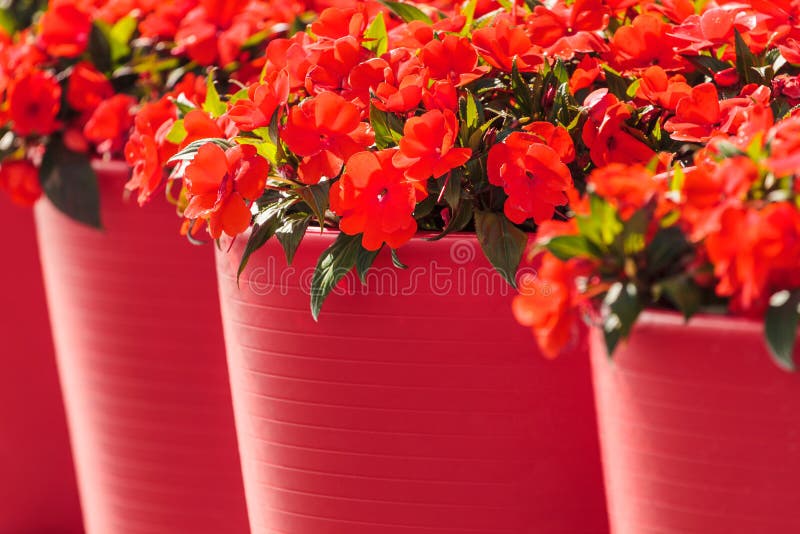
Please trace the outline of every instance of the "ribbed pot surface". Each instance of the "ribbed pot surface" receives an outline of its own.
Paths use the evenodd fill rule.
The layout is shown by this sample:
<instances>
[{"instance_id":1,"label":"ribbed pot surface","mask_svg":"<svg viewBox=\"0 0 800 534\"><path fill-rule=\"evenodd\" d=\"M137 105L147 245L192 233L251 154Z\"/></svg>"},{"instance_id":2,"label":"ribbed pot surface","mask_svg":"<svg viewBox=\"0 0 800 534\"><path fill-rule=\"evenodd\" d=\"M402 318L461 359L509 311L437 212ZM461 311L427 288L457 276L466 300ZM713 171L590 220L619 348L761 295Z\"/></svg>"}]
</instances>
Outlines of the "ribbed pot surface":
<instances>
[{"instance_id":1,"label":"ribbed pot surface","mask_svg":"<svg viewBox=\"0 0 800 534\"><path fill-rule=\"evenodd\" d=\"M246 240L241 238L217 251L217 265L237 425L252 529L255 534L595 534L607 533L586 340L581 333L569 353L552 362L538 354L530 332L516 324L510 313L511 290L493 274L474 237L452 237L433 243L417 239L399 251L409 270L393 269L388 253L380 255L365 287L351 277L325 304L319 324L310 318L308 290L314 263L336 234L310 232L298 250L293 267L287 269L281 248L273 241L253 257L237 288L236 268Z\"/></svg>"},{"instance_id":2,"label":"ribbed pot surface","mask_svg":"<svg viewBox=\"0 0 800 534\"><path fill-rule=\"evenodd\" d=\"M686 327L680 315L663 312L646 312L640 319L629 342L620 346L609 362L598 333L592 336L592 360L610 517L613 534L759 534L800 532L800 376L780 370L768 357L760 322L712 316L696 317Z\"/></svg>"},{"instance_id":3,"label":"ribbed pot surface","mask_svg":"<svg viewBox=\"0 0 800 534\"><path fill-rule=\"evenodd\" d=\"M123 202L122 191L127 169L114 166L99 169L104 230L100 232L71 221L45 201L36 210L37 227L56 347L87 530L90 534L244 534L248 529L214 276L212 247L192 247L178 235L175 212L158 199L142 210L133 201Z\"/></svg>"},{"instance_id":4,"label":"ribbed pot surface","mask_svg":"<svg viewBox=\"0 0 800 534\"><path fill-rule=\"evenodd\" d=\"M50 532L65 534L78 534L82 532L82 522L61 394L57 374L38 253L32 211L14 205L0 193L0 225L4 230L5 253L0 261L0 415L0 534L32 534Z\"/></svg>"}]
</instances>

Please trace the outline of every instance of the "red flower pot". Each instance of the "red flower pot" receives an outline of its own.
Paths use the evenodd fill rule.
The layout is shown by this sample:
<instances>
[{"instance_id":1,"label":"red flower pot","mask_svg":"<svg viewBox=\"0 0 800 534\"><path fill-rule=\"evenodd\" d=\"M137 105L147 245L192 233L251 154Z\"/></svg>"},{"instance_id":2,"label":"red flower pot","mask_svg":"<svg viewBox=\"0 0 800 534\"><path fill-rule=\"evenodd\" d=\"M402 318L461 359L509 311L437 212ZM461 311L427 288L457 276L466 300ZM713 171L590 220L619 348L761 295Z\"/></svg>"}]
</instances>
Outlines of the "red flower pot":
<instances>
[{"instance_id":1,"label":"red flower pot","mask_svg":"<svg viewBox=\"0 0 800 534\"><path fill-rule=\"evenodd\" d=\"M122 201L122 186L127 176L127 168L113 165L99 168L104 231L99 231L71 221L46 201L36 208L37 229L58 360L87 531L91 534L240 534L248 531L214 276L211 247L191 247L177 233L175 211L156 201L144 209Z\"/></svg>"},{"instance_id":2,"label":"red flower pot","mask_svg":"<svg viewBox=\"0 0 800 534\"><path fill-rule=\"evenodd\" d=\"M760 322L713 316L696 317L686 326L679 315L663 312L647 312L641 317L628 343L621 345L609 362L599 332L592 338L592 361L610 518L613 534L752 534L800 532L800 414L800 376L780 370L768 357Z\"/></svg>"},{"instance_id":3,"label":"red flower pot","mask_svg":"<svg viewBox=\"0 0 800 534\"><path fill-rule=\"evenodd\" d=\"M47 532L74 534L82 532L81 516L61 395L57 375L31 211L13 205L4 196L0 200L0 225L7 230L4 237L6 254L0 264L0 278L3 305L0 314L0 463L0 534L27 534Z\"/></svg>"},{"instance_id":4,"label":"red flower pot","mask_svg":"<svg viewBox=\"0 0 800 534\"><path fill-rule=\"evenodd\" d=\"M239 239L216 255L235 411L251 525L254 534L464 534L590 534L607 532L585 335L563 358L548 362L538 353L529 331L516 324L509 309L511 292L484 260L475 237L452 237L433 243L415 239L399 253L410 268L404 271L393 268L388 253L381 253L365 288L351 275L325 303L319 323L311 318L308 289L316 259L336 234L308 233L289 269L275 240L253 256L237 287L236 272L246 239Z\"/></svg>"}]
</instances>

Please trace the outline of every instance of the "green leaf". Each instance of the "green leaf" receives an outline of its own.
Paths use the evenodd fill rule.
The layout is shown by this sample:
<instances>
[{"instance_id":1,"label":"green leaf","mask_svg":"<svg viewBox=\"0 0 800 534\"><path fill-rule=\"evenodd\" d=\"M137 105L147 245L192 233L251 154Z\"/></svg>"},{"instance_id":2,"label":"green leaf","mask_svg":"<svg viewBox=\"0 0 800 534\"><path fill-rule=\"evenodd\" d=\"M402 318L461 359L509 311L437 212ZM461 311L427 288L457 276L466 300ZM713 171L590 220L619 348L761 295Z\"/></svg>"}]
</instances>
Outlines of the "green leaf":
<instances>
[{"instance_id":1,"label":"green leaf","mask_svg":"<svg viewBox=\"0 0 800 534\"><path fill-rule=\"evenodd\" d=\"M328 181L322 181L316 184L303 187L300 191L300 195L303 200L308 206L321 225L325 219L325 215L329 206L329 192L331 183Z\"/></svg>"},{"instance_id":2,"label":"green leaf","mask_svg":"<svg viewBox=\"0 0 800 534\"><path fill-rule=\"evenodd\" d=\"M764 332L771 356L777 365L788 371L795 371L795 364L793 358L794 348L796 344L798 329L800 322L800 291L789 292L784 290L772 295L766 315Z\"/></svg>"},{"instance_id":3,"label":"green leaf","mask_svg":"<svg viewBox=\"0 0 800 534\"><path fill-rule=\"evenodd\" d=\"M409 267L406 265L400 260L396 249L391 249L391 256L393 265L397 268L402 269L406 269Z\"/></svg>"},{"instance_id":4,"label":"green leaf","mask_svg":"<svg viewBox=\"0 0 800 534\"><path fill-rule=\"evenodd\" d=\"M624 78L611 68L604 65L603 66L609 91L610 92L621 100L628 100L627 92L628 88L628 83L625 78Z\"/></svg>"},{"instance_id":5,"label":"green leaf","mask_svg":"<svg viewBox=\"0 0 800 534\"><path fill-rule=\"evenodd\" d=\"M306 231L312 219L311 216L303 214L294 214L289 216L282 226L276 230L276 237L283 247L286 258L287 264L291 265L293 261L294 256L299 245L306 233Z\"/></svg>"},{"instance_id":6,"label":"green leaf","mask_svg":"<svg viewBox=\"0 0 800 534\"><path fill-rule=\"evenodd\" d=\"M472 219L474 210L474 206L472 202L462 199L455 211L452 215L446 228L441 233L434 237L427 240L432 241L437 241L454 232L460 231L466 227Z\"/></svg>"},{"instance_id":7,"label":"green leaf","mask_svg":"<svg viewBox=\"0 0 800 534\"><path fill-rule=\"evenodd\" d=\"M202 109L215 117L218 117L225 113L227 109L226 105L223 103L216 88L214 77L215 70L211 70L208 74L207 81L207 91L206 98L203 104Z\"/></svg>"},{"instance_id":8,"label":"green leaf","mask_svg":"<svg viewBox=\"0 0 800 534\"><path fill-rule=\"evenodd\" d=\"M166 140L174 144L180 144L185 139L187 135L187 131L185 127L183 119L178 119L173 125L166 137Z\"/></svg>"},{"instance_id":9,"label":"green leaf","mask_svg":"<svg viewBox=\"0 0 800 534\"><path fill-rule=\"evenodd\" d=\"M97 69L102 72L108 72L112 70L113 65L112 58L111 45L109 41L107 24L100 21L95 21L90 30L88 46L87 48L92 62Z\"/></svg>"},{"instance_id":10,"label":"green leaf","mask_svg":"<svg viewBox=\"0 0 800 534\"><path fill-rule=\"evenodd\" d=\"M736 68L741 80L745 83L755 83L759 82L757 73L754 69L756 66L756 58L746 43L737 29L734 29L735 41L736 64Z\"/></svg>"},{"instance_id":11,"label":"green leaf","mask_svg":"<svg viewBox=\"0 0 800 534\"><path fill-rule=\"evenodd\" d=\"M226 150L232 147L231 143L224 139L218 138L205 138L192 142L177 153L168 160L167 164L171 164L180 161L191 161L194 159L195 155L202 146L209 143L214 143L224 150Z\"/></svg>"},{"instance_id":12,"label":"green leaf","mask_svg":"<svg viewBox=\"0 0 800 534\"><path fill-rule=\"evenodd\" d=\"M247 144L255 146L257 153L274 165L276 164L277 148L275 144L270 140L266 140L258 138L240 136L235 139L240 144Z\"/></svg>"},{"instance_id":13,"label":"green leaf","mask_svg":"<svg viewBox=\"0 0 800 534\"><path fill-rule=\"evenodd\" d=\"M511 89L523 113L531 115L535 112L533 104L534 101L531 93L531 89L519 71L517 66L516 57L512 60L511 85Z\"/></svg>"},{"instance_id":14,"label":"green leaf","mask_svg":"<svg viewBox=\"0 0 800 534\"><path fill-rule=\"evenodd\" d=\"M252 254L265 245L274 234L281 224L281 219L285 211L276 206L271 206L256 216L250 236L243 252L237 274L237 284L239 278L245 269Z\"/></svg>"},{"instance_id":15,"label":"green leaf","mask_svg":"<svg viewBox=\"0 0 800 534\"><path fill-rule=\"evenodd\" d=\"M516 273L527 243L528 235L514 225L501 213L486 211L475 211L476 235L485 255L498 272L512 287L516 288Z\"/></svg>"},{"instance_id":16,"label":"green leaf","mask_svg":"<svg viewBox=\"0 0 800 534\"><path fill-rule=\"evenodd\" d=\"M406 22L411 22L417 20L422 21L428 24L432 24L432 20L425 13L415 6L407 3L397 2L386 0L380 0L378 1Z\"/></svg>"},{"instance_id":17,"label":"green leaf","mask_svg":"<svg viewBox=\"0 0 800 534\"><path fill-rule=\"evenodd\" d=\"M571 259L575 257L592 258L597 257L597 249L584 236L578 235L564 235L551 238L544 244L545 248L555 256L564 261Z\"/></svg>"},{"instance_id":18,"label":"green leaf","mask_svg":"<svg viewBox=\"0 0 800 534\"><path fill-rule=\"evenodd\" d=\"M652 274L656 274L662 272L671 270L681 259L692 251L692 247L683 231L679 228L675 226L659 229L648 246L646 251L647 271Z\"/></svg>"},{"instance_id":19,"label":"green leaf","mask_svg":"<svg viewBox=\"0 0 800 534\"><path fill-rule=\"evenodd\" d=\"M585 236L590 241L597 245L602 249L614 242L617 237L623 230L623 226L618 218L616 209L609 203L597 195L590 194L590 208L591 210L589 215L576 217L576 222L581 234Z\"/></svg>"},{"instance_id":20,"label":"green leaf","mask_svg":"<svg viewBox=\"0 0 800 534\"><path fill-rule=\"evenodd\" d=\"M444 188L444 199L454 213L462 202L462 181L464 174L463 168L454 168L446 177Z\"/></svg>"},{"instance_id":21,"label":"green leaf","mask_svg":"<svg viewBox=\"0 0 800 534\"><path fill-rule=\"evenodd\" d=\"M319 259L312 279L311 290L311 310L313 318L317 321L324 301L340 280L352 270L356 263L360 250L362 250L361 235L351 236L341 232L334 243L323 252Z\"/></svg>"},{"instance_id":22,"label":"green leaf","mask_svg":"<svg viewBox=\"0 0 800 534\"><path fill-rule=\"evenodd\" d=\"M100 198L96 174L92 168L88 155L70 151L64 144L60 137L54 136L47 145L40 170L40 181L44 193L55 207L72 219L95 228L101 228L100 203Z\"/></svg>"},{"instance_id":23,"label":"green leaf","mask_svg":"<svg viewBox=\"0 0 800 534\"><path fill-rule=\"evenodd\" d=\"M370 122L375 133L375 142L378 149L383 149L392 147L397 145L403 136L403 124L400 118L394 114L385 112L370 104Z\"/></svg>"},{"instance_id":24,"label":"green leaf","mask_svg":"<svg viewBox=\"0 0 800 534\"><path fill-rule=\"evenodd\" d=\"M364 36L365 40L363 45L366 49L371 50L379 57L388 52L388 35L386 26L383 15L380 11L365 32Z\"/></svg>"},{"instance_id":25,"label":"green leaf","mask_svg":"<svg viewBox=\"0 0 800 534\"><path fill-rule=\"evenodd\" d=\"M355 265L356 271L362 284L366 284L366 275L380 251L380 249L373 251L366 250L363 247L358 251Z\"/></svg>"},{"instance_id":26,"label":"green leaf","mask_svg":"<svg viewBox=\"0 0 800 534\"><path fill-rule=\"evenodd\" d=\"M474 20L475 13L477 5L477 0L467 0L461 14L465 17L465 22L463 27L460 33L461 36L469 36Z\"/></svg>"},{"instance_id":27,"label":"green leaf","mask_svg":"<svg viewBox=\"0 0 800 534\"><path fill-rule=\"evenodd\" d=\"M616 282L608 291L603 302L604 307L603 332L608 354L611 356L620 340L626 338L630 333L632 327L642 310L643 305L639 297L638 292L634 284L630 283Z\"/></svg>"},{"instance_id":28,"label":"green leaf","mask_svg":"<svg viewBox=\"0 0 800 534\"><path fill-rule=\"evenodd\" d=\"M697 67L711 75L731 67L729 63L716 58L716 57L704 55L699 55L695 56L684 56L684 58Z\"/></svg>"},{"instance_id":29,"label":"green leaf","mask_svg":"<svg viewBox=\"0 0 800 534\"><path fill-rule=\"evenodd\" d=\"M116 65L131 54L130 42L137 29L138 23L137 19L131 16L127 16L120 19L112 26L108 32L108 38L110 45L112 63Z\"/></svg>"},{"instance_id":30,"label":"green leaf","mask_svg":"<svg viewBox=\"0 0 800 534\"><path fill-rule=\"evenodd\" d=\"M633 256L645 249L645 237L655 210L655 202L650 202L636 211L628 220L623 223L623 228L617 239L617 244L624 256Z\"/></svg>"},{"instance_id":31,"label":"green leaf","mask_svg":"<svg viewBox=\"0 0 800 534\"><path fill-rule=\"evenodd\" d=\"M12 13L7 9L0 9L0 26L8 35L12 35L15 33L17 24L15 19Z\"/></svg>"},{"instance_id":32,"label":"green leaf","mask_svg":"<svg viewBox=\"0 0 800 534\"><path fill-rule=\"evenodd\" d=\"M661 292L674 304L687 320L699 310L702 304L703 294L701 289L687 273L682 273L664 280L658 283L655 289Z\"/></svg>"}]
</instances>

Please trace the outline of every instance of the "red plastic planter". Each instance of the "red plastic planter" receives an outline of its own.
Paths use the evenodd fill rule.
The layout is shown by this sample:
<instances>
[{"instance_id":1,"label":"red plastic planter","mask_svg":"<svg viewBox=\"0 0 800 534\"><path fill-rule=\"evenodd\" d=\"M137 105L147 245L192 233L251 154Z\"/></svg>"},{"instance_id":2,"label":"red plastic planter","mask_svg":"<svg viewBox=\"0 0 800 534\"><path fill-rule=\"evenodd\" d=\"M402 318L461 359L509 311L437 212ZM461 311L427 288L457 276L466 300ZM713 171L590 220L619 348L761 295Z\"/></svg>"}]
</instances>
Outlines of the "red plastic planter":
<instances>
[{"instance_id":1,"label":"red plastic planter","mask_svg":"<svg viewBox=\"0 0 800 534\"><path fill-rule=\"evenodd\" d=\"M275 241L254 255L237 288L236 267L246 239L236 240L229 253L219 251L217 264L235 410L251 525L254 534L588 534L607 533L586 342L583 335L570 354L549 362L538 353L529 331L516 324L510 313L510 292L484 259L475 238L451 237L435 243L416 240L401 249L401 259L411 267L404 272L392 267L388 254L380 254L365 290L352 276L326 301L319 324L310 318L308 289L318 254L333 241L333 234L309 233L297 252L293 267L287 269L282 251Z\"/></svg>"},{"instance_id":2,"label":"red plastic planter","mask_svg":"<svg viewBox=\"0 0 800 534\"><path fill-rule=\"evenodd\" d=\"M74 534L82 532L81 516L60 390L57 375L31 210L13 205L3 196L0 200L0 227L4 228L4 247L6 252L0 264L0 345L0 485L0 534L25 534L51 532Z\"/></svg>"},{"instance_id":3,"label":"red plastic planter","mask_svg":"<svg viewBox=\"0 0 800 534\"><path fill-rule=\"evenodd\" d=\"M608 361L598 332L592 338L592 356L601 441L613 534L752 534L800 532L800 376L781 370L771 362L765 348L761 323L722 317L697 317L686 327L679 315L662 312L646 312L640 319L629 342L618 348L612 361Z\"/></svg>"},{"instance_id":4,"label":"red plastic planter","mask_svg":"<svg viewBox=\"0 0 800 534\"><path fill-rule=\"evenodd\" d=\"M242 534L248 531L214 277L211 247L192 247L179 236L174 211L158 201L143 209L122 201L122 187L127 175L126 167L112 166L99 169L104 231L95 230L71 221L45 201L36 210L38 234L58 360L87 531L92 534Z\"/></svg>"}]
</instances>

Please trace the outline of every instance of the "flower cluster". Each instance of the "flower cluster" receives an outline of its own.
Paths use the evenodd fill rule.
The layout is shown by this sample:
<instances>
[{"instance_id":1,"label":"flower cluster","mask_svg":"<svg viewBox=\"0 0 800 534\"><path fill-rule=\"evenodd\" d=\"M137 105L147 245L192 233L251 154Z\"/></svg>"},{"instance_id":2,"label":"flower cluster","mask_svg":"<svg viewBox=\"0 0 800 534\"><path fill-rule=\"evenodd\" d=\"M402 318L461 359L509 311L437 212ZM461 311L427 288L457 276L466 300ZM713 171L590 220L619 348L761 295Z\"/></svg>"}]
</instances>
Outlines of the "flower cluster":
<instances>
[{"instance_id":1,"label":"flower cluster","mask_svg":"<svg viewBox=\"0 0 800 534\"><path fill-rule=\"evenodd\" d=\"M249 232L246 257L277 233L290 259L309 224L338 227L342 234L320 260L312 294L312 312L318 315L322 300L346 270L368 266L380 248L387 247L401 266L396 251L417 232L475 231L488 259L512 285L532 233L539 232L533 251L546 250L537 279L524 279L513 309L551 355L568 340L571 320L584 308L601 317L610 347L627 334L642 307L662 302L690 314L702 306L721 304L738 313L777 315L797 312L798 218L796 177L800 164L794 142L800 101L800 6L793 2L554 0L543 2L486 1L407 3L366 0L326 9L304 30L259 45L262 68L256 81L210 84L207 97L183 104L167 130L141 111L128 160L142 168L140 196L143 201L157 188L160 165L174 165L170 183L180 183L179 203L193 236L205 222L212 237Z\"/></svg>"},{"instance_id":2,"label":"flower cluster","mask_svg":"<svg viewBox=\"0 0 800 534\"><path fill-rule=\"evenodd\" d=\"M260 44L288 32L292 24L301 19L310 7L298 0L275 2L264 0L183 0L179 2L142 0L22 0L0 10L0 187L19 203L30 205L40 196L43 187L55 205L82 222L98 223L97 206L91 204L93 180L75 179L74 173L92 173L88 161L92 157L120 158L136 121L139 132L152 128L154 136L169 119L177 118L180 102L199 103L206 97L203 76L210 67L237 71L231 77L246 82L257 79L264 59L253 50ZM162 165L155 169L147 155L152 149L167 153L144 140L127 150L129 161L139 169L136 187L145 172L162 174ZM133 117L141 105L140 118Z\"/></svg>"}]
</instances>

